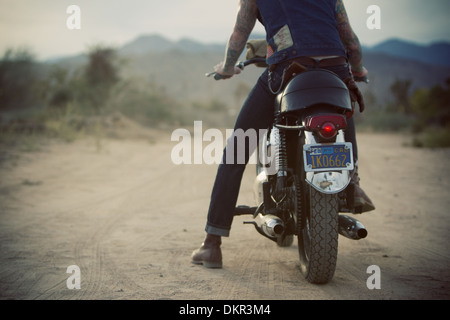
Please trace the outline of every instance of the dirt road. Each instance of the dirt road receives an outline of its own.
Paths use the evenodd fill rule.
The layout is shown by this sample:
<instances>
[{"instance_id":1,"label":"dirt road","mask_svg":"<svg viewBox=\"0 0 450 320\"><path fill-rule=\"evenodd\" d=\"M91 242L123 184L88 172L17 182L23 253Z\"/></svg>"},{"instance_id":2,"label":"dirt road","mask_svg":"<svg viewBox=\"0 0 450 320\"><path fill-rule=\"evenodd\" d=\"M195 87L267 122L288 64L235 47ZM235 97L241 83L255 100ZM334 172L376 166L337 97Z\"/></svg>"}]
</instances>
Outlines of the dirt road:
<instances>
[{"instance_id":1,"label":"dirt road","mask_svg":"<svg viewBox=\"0 0 450 320\"><path fill-rule=\"evenodd\" d=\"M167 134L151 144L147 139L101 140L99 149L93 140L80 140L69 144L61 143L46 144L38 151L22 154L13 161L4 162L0 170L0 299L7 299L241 299L295 300L300 299L450 299L450 253L448 243L450 239L450 150L424 150L404 147L405 138L394 135L359 134L361 184L377 206L377 211L357 217L369 229L368 239L354 241L340 237L337 270L331 283L319 286L310 284L300 275L296 242L291 248L278 248L275 244L256 233L253 227L241 224L248 217L236 217L231 236L223 240L224 269L212 270L190 263L190 253L202 243L209 196L216 170L216 165L173 165L170 152L175 144ZM250 166L244 178L239 204L253 204L252 188L254 168ZM370 275L366 269L372 265L380 266L381 289L368 290L366 282ZM67 281L72 274L67 273L67 267L77 265L80 271L81 289L68 290Z\"/></svg>"}]
</instances>

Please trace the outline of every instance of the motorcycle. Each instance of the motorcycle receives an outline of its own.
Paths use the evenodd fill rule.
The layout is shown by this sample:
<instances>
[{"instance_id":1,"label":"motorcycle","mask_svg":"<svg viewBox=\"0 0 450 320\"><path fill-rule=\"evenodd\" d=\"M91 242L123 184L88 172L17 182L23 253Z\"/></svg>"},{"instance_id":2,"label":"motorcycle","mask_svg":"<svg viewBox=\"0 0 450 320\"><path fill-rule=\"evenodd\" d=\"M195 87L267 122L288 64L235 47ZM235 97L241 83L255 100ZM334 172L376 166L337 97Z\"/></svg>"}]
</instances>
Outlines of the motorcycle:
<instances>
[{"instance_id":1,"label":"motorcycle","mask_svg":"<svg viewBox=\"0 0 450 320\"><path fill-rule=\"evenodd\" d=\"M274 122L260 141L257 147L256 179L254 185L254 194L257 206L237 206L234 215L252 215L254 220L243 223L253 225L258 233L275 242L281 247L291 246L297 235L301 273L310 283L321 284L329 282L334 276L337 259L339 234L354 240L364 239L368 233L364 225L352 217L339 213L356 213L353 204L353 189L350 181L355 167L351 143L344 140L347 121L353 114L353 108L348 87L335 73L324 69L304 70L294 75L279 94L276 100ZM242 69L251 64L264 63L264 59L255 58L237 64ZM223 79L218 73L209 73L217 80ZM364 77L355 81L368 81Z\"/></svg>"}]
</instances>

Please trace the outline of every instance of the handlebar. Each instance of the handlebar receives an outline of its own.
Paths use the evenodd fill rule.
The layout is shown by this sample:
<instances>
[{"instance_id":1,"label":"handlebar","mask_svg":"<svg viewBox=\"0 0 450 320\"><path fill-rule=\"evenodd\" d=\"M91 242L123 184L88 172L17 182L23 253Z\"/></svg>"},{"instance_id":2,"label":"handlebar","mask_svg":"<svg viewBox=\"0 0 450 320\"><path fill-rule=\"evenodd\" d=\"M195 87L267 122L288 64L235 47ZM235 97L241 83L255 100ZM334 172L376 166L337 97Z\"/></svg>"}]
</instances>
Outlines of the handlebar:
<instances>
[{"instance_id":1,"label":"handlebar","mask_svg":"<svg viewBox=\"0 0 450 320\"><path fill-rule=\"evenodd\" d=\"M368 82L369 84L369 80L367 76L360 77L356 76L353 76L354 80L357 82L363 82L367 84Z\"/></svg>"},{"instance_id":2,"label":"handlebar","mask_svg":"<svg viewBox=\"0 0 450 320\"><path fill-rule=\"evenodd\" d=\"M242 62L238 62L236 65L236 67L241 68L239 69L244 70L245 67L249 65L254 64L265 62L267 60L264 58L254 58ZM206 77L209 77L214 76L214 79L217 80L222 80L230 78L229 76L224 76L216 72L213 72L205 74Z\"/></svg>"},{"instance_id":3,"label":"handlebar","mask_svg":"<svg viewBox=\"0 0 450 320\"><path fill-rule=\"evenodd\" d=\"M236 63L236 67L240 68L242 71L247 66L253 64L262 63L266 62L266 58L254 58L241 62ZM210 73L206 73L205 76L208 77L214 76L215 81L216 80L222 80L230 78L229 76L224 76L216 72L212 72ZM367 76L360 77L356 76L352 76L356 82L360 82L369 83L369 80Z\"/></svg>"},{"instance_id":4,"label":"handlebar","mask_svg":"<svg viewBox=\"0 0 450 320\"><path fill-rule=\"evenodd\" d=\"M229 77L222 76L222 75L215 72L213 72L205 74L206 77L209 77L214 76L214 79L217 80L222 80L227 78Z\"/></svg>"},{"instance_id":5,"label":"handlebar","mask_svg":"<svg viewBox=\"0 0 450 320\"><path fill-rule=\"evenodd\" d=\"M224 76L220 74L216 73L214 73L214 79L217 80L224 80L230 78L229 76Z\"/></svg>"}]
</instances>

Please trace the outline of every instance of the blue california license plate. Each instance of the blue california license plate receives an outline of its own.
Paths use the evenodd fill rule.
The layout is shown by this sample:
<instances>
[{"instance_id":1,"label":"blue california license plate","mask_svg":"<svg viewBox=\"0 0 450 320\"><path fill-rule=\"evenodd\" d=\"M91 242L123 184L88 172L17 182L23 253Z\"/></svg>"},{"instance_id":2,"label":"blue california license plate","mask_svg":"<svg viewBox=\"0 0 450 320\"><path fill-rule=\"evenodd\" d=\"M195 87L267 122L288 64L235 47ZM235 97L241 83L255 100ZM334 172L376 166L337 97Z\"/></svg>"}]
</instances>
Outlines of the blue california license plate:
<instances>
[{"instance_id":1,"label":"blue california license plate","mask_svg":"<svg viewBox=\"0 0 450 320\"><path fill-rule=\"evenodd\" d=\"M304 145L304 157L305 171L308 172L329 171L340 170L353 170L354 167L353 160L352 144L347 142L345 143L325 144L308 145Z\"/></svg>"}]
</instances>

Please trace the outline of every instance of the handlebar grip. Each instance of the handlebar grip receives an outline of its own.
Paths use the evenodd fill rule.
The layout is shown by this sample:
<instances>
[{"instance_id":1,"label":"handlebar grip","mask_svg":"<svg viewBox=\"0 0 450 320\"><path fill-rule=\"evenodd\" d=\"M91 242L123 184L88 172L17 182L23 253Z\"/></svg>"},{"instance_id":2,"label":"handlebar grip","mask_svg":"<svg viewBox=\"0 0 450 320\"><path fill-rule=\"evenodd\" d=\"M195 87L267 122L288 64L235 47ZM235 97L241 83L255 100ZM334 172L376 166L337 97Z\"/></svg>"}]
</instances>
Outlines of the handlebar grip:
<instances>
[{"instance_id":1,"label":"handlebar grip","mask_svg":"<svg viewBox=\"0 0 450 320\"><path fill-rule=\"evenodd\" d=\"M354 80L357 82L360 82L369 83L369 80L367 76L360 77L356 76L354 76Z\"/></svg>"},{"instance_id":2,"label":"handlebar grip","mask_svg":"<svg viewBox=\"0 0 450 320\"><path fill-rule=\"evenodd\" d=\"M245 67L251 64L261 63L266 61L266 59L264 58L254 58L246 61L237 63L236 66L242 70L244 70ZM205 74L206 77L210 77L214 75L214 79L217 80L222 80L231 78L231 76L224 76L219 74L215 72L213 72Z\"/></svg>"},{"instance_id":3,"label":"handlebar grip","mask_svg":"<svg viewBox=\"0 0 450 320\"><path fill-rule=\"evenodd\" d=\"M227 77L222 75L218 73L215 73L214 75L214 79L217 80L223 80L227 78Z\"/></svg>"},{"instance_id":4,"label":"handlebar grip","mask_svg":"<svg viewBox=\"0 0 450 320\"><path fill-rule=\"evenodd\" d=\"M210 72L212 73L206 73L205 76L208 77L214 76L214 79L217 80L221 80L229 78L230 77L224 76L223 76L215 72Z\"/></svg>"}]
</instances>

